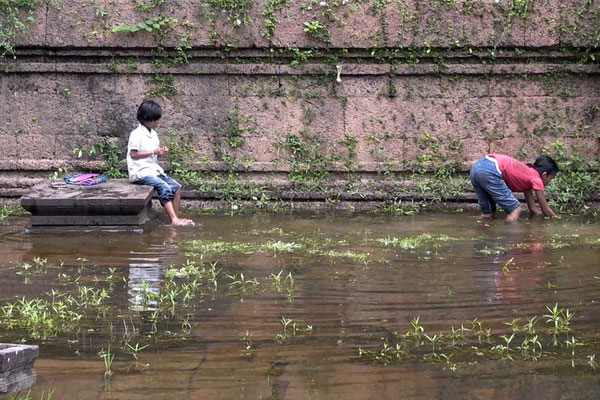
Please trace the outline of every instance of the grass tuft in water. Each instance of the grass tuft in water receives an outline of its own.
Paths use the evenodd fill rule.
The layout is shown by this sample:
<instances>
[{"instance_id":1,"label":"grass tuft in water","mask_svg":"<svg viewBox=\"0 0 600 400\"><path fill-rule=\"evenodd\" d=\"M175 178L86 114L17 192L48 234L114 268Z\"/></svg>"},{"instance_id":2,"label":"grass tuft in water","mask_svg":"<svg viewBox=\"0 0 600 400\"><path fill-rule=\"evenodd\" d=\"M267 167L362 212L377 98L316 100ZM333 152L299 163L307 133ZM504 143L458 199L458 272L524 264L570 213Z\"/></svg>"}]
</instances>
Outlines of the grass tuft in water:
<instances>
[{"instance_id":1,"label":"grass tuft in water","mask_svg":"<svg viewBox=\"0 0 600 400\"><path fill-rule=\"evenodd\" d=\"M577 366L576 347L596 348L597 342L576 339L570 326L570 321L574 314L567 309L562 309L556 303L554 307L547 307L549 313L542 316L527 317L527 323L520 325L521 318L516 318L503 324L510 327L511 332L492 334L490 328L484 328L482 322L476 318L467 325L463 324L459 327L451 326L450 331L431 334L426 333L418 316L410 320L410 328L403 334L394 333L383 336L375 347L362 346L358 348L358 357L376 364L387 365L392 363L425 361L435 363L442 363L454 371L459 365L471 365L484 361L524 361L535 362L545 359L567 359L573 369ZM545 318L550 327L546 333L537 332L535 325L540 318ZM597 365L595 353L586 356L586 364L595 370ZM545 345L560 348L552 352L544 351ZM561 335L565 337L564 341L558 340Z\"/></svg>"}]
</instances>

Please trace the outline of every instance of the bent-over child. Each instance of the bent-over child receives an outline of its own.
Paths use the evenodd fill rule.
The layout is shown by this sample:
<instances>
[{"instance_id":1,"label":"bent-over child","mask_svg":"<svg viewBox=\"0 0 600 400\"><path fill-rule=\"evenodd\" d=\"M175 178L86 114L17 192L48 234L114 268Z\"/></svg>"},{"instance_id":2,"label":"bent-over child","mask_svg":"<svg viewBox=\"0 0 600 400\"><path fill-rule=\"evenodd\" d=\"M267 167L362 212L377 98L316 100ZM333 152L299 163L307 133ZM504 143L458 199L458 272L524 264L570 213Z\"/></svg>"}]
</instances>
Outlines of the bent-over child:
<instances>
[{"instance_id":1,"label":"bent-over child","mask_svg":"<svg viewBox=\"0 0 600 400\"><path fill-rule=\"evenodd\" d=\"M191 219L179 218L180 198L181 185L166 174L158 162L158 156L168 153L169 149L165 146L161 147L159 138L155 130L162 115L162 109L159 104L151 100L144 100L138 108L137 113L138 127L131 132L128 143L127 160L129 179L131 183L153 186L157 192L158 198L161 204L165 209L173 225L182 225L191 226L195 225Z\"/></svg>"},{"instance_id":2,"label":"bent-over child","mask_svg":"<svg viewBox=\"0 0 600 400\"><path fill-rule=\"evenodd\" d=\"M548 204L544 192L545 188L555 176L558 171L558 167L555 161L549 156L539 156L533 164L526 164L506 155L500 154L488 154L476 162L471 169L470 178L478 198L478 202L482 213L480 217L488 219L494 218L497 204L504 209L507 214L506 221L511 222L517 220L521 212L520 202L515 198L512 192L522 192L531 213L537 215L556 216Z\"/></svg>"}]
</instances>

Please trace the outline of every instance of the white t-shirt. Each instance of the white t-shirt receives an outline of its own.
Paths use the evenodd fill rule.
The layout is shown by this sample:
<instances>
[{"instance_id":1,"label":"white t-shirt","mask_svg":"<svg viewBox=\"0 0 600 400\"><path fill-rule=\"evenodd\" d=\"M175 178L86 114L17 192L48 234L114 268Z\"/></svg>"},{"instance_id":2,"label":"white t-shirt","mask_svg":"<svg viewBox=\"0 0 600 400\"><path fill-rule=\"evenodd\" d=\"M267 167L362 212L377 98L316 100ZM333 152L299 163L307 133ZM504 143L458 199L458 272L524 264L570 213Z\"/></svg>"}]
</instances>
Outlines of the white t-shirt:
<instances>
[{"instance_id":1,"label":"white t-shirt","mask_svg":"<svg viewBox=\"0 0 600 400\"><path fill-rule=\"evenodd\" d=\"M158 163L158 158L156 155L137 159L132 159L130 154L133 149L139 152L151 152L160 146L160 142L156 131L150 130L141 124L137 128L132 131L129 138L127 156L128 173L130 182L134 182L149 176L157 176L165 173Z\"/></svg>"}]
</instances>

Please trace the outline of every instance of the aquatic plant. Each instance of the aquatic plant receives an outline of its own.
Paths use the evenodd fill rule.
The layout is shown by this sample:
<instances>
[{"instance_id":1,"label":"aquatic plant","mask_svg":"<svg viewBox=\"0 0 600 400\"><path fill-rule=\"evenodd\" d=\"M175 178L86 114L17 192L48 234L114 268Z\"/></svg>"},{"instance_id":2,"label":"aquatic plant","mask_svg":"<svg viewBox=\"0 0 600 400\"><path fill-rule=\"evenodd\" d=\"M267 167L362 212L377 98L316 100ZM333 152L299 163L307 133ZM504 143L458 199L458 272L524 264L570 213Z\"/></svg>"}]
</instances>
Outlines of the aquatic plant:
<instances>
[{"instance_id":1,"label":"aquatic plant","mask_svg":"<svg viewBox=\"0 0 600 400\"><path fill-rule=\"evenodd\" d=\"M230 279L229 288L237 293L244 294L248 292L253 292L257 290L259 285L257 278L249 279L245 277L243 271L238 274L227 274L226 277Z\"/></svg>"},{"instance_id":2,"label":"aquatic plant","mask_svg":"<svg viewBox=\"0 0 600 400\"><path fill-rule=\"evenodd\" d=\"M416 249L422 244L433 240L434 238L431 234L426 233L415 236L402 238L392 237L388 237L377 239L375 240L385 246L399 247L399 248L407 250L412 249Z\"/></svg>"},{"instance_id":3,"label":"aquatic plant","mask_svg":"<svg viewBox=\"0 0 600 400\"><path fill-rule=\"evenodd\" d=\"M351 259L363 263L365 266L369 264L370 260L369 259L370 253L358 253L350 251L342 251L330 250L321 254L328 257L335 258L342 257Z\"/></svg>"},{"instance_id":4,"label":"aquatic plant","mask_svg":"<svg viewBox=\"0 0 600 400\"><path fill-rule=\"evenodd\" d=\"M275 252L275 256L280 253L285 252L292 252L302 248L302 245L294 242L270 241L261 246L263 249Z\"/></svg>"},{"instance_id":5,"label":"aquatic plant","mask_svg":"<svg viewBox=\"0 0 600 400\"><path fill-rule=\"evenodd\" d=\"M112 364L114 360L115 354L110 352L110 347L105 351L103 348L98 354L103 361L104 362L105 370L104 376L109 377L113 375L112 369Z\"/></svg>"},{"instance_id":6,"label":"aquatic plant","mask_svg":"<svg viewBox=\"0 0 600 400\"><path fill-rule=\"evenodd\" d=\"M303 332L309 334L309 335L314 333L314 329L312 325L306 324L300 324L292 321L293 319L282 316L281 319L282 329L282 333L277 334L275 338L275 342L282 343L287 340L296 336L299 332Z\"/></svg>"},{"instance_id":7,"label":"aquatic plant","mask_svg":"<svg viewBox=\"0 0 600 400\"><path fill-rule=\"evenodd\" d=\"M558 346L559 343L557 337L560 334L564 333L568 333L572 331L570 327L570 321L574 314L567 309L562 309L558 307L558 302L551 308L547 306L549 313L543 315L547 323L553 325L549 330L553 337L552 342L553 346Z\"/></svg>"},{"instance_id":8,"label":"aquatic plant","mask_svg":"<svg viewBox=\"0 0 600 400\"><path fill-rule=\"evenodd\" d=\"M8 219L9 218L15 216L21 215L23 214L23 210L21 207L5 205L1 205L3 206L0 206L0 224L5 224Z\"/></svg>"},{"instance_id":9,"label":"aquatic plant","mask_svg":"<svg viewBox=\"0 0 600 400\"><path fill-rule=\"evenodd\" d=\"M31 396L31 390L28 391L25 395L21 395L20 391L15 394L16 393L9 393L6 395L8 400L52 400L54 396L56 389L52 388L54 389L49 389L48 392L44 391L43 390L39 398L40 399L36 399L36 398Z\"/></svg>"},{"instance_id":10,"label":"aquatic plant","mask_svg":"<svg viewBox=\"0 0 600 400\"><path fill-rule=\"evenodd\" d=\"M287 293L287 297L290 302L293 298L295 293L295 281L290 271L284 279L282 279L283 270L280 270L278 274L270 274L269 279L273 280L272 285L279 293L284 291Z\"/></svg>"},{"instance_id":11,"label":"aquatic plant","mask_svg":"<svg viewBox=\"0 0 600 400\"><path fill-rule=\"evenodd\" d=\"M126 343L126 345L130 351L130 353L134 358L137 362L138 358L138 353L148 347L149 345L145 344L147 345L140 346L139 342L135 344L135 347L128 343Z\"/></svg>"},{"instance_id":12,"label":"aquatic plant","mask_svg":"<svg viewBox=\"0 0 600 400\"><path fill-rule=\"evenodd\" d=\"M249 330L246 330L245 334L242 340L244 344L244 348L242 351L242 355L245 357L250 357L255 349L254 346L252 336L253 338L252 332L251 334Z\"/></svg>"},{"instance_id":13,"label":"aquatic plant","mask_svg":"<svg viewBox=\"0 0 600 400\"><path fill-rule=\"evenodd\" d=\"M528 323L519 325L520 318L515 318L503 324L510 327L512 333L499 333L492 336L490 328L483 328L483 322L476 318L469 322L470 327L463 324L458 328L451 326L450 333L426 334L418 316L410 320L410 329L401 335L388 333L380 338L380 342L374 349L363 346L358 347L359 358L363 358L375 363L385 365L392 363L420 360L437 363L442 362L453 371L461 365L469 365L485 359L503 361L538 361L544 358L556 358L557 352L544 352L544 342L558 347L557 335L564 333L567 337L564 343L567 350L571 367L576 368L576 355L575 348L587 344L573 336L569 323L574 313L556 306L546 308L550 313L543 316L552 326L546 336L536 332L535 325L540 316L528 317ZM595 354L587 355L587 364L593 369L596 365ZM594 346L594 342L589 342L588 346ZM427 348L426 343L431 344L431 348Z\"/></svg>"}]
</instances>

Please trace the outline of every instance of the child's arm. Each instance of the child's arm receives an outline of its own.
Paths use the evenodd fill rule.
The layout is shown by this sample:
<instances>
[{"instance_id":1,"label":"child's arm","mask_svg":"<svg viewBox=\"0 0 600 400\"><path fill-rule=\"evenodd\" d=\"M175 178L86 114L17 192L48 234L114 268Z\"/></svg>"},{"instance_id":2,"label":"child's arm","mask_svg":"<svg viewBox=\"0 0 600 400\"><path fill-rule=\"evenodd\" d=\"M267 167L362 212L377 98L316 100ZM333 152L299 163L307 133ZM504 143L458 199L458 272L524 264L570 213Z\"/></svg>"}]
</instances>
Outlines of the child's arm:
<instances>
[{"instance_id":1,"label":"child's arm","mask_svg":"<svg viewBox=\"0 0 600 400\"><path fill-rule=\"evenodd\" d=\"M549 216L557 216L554 212L549 206L545 197L545 195L543 190L535 190L537 201L544 215Z\"/></svg>"},{"instance_id":2,"label":"child's arm","mask_svg":"<svg viewBox=\"0 0 600 400\"><path fill-rule=\"evenodd\" d=\"M525 191L524 194L525 199L529 209L532 214L539 215L544 215L544 214L539 206L537 205L532 191Z\"/></svg>"},{"instance_id":3,"label":"child's arm","mask_svg":"<svg viewBox=\"0 0 600 400\"><path fill-rule=\"evenodd\" d=\"M162 155L168 152L168 148L166 147L158 147L158 148L153 150L153 151L148 152L148 151L144 152L133 150L130 151L130 155L132 159L139 159L148 157L156 155Z\"/></svg>"}]
</instances>

